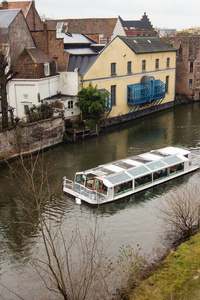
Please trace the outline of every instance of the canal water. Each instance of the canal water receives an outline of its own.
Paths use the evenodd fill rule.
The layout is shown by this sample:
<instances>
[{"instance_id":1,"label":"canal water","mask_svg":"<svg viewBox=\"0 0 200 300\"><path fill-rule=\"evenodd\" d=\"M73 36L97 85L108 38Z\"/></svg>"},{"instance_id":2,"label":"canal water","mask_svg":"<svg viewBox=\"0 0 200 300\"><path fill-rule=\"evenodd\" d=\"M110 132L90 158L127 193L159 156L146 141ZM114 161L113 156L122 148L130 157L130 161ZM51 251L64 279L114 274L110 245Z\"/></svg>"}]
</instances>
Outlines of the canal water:
<instances>
[{"instance_id":1,"label":"canal water","mask_svg":"<svg viewBox=\"0 0 200 300\"><path fill-rule=\"evenodd\" d=\"M166 146L183 146L200 155L200 102L184 105L162 112L158 113L107 129L97 137L89 138L70 144L63 144L45 152L45 160L50 160L52 169L58 180L61 189L63 176L73 180L75 172L87 169L116 160ZM19 299L10 289L25 299L39 299L45 289L40 279L34 274L34 270L30 266L30 258L40 250L40 233L35 226L26 226L18 220L27 219L26 212L17 205L13 208L10 173L7 166L2 166L0 180L0 298ZM146 191L100 207L98 211L98 221L104 227L107 252L108 257L116 257L122 244L136 248L140 245L142 253L151 253L153 248L158 247L162 249L166 246L163 242L165 227L159 216L158 206L160 202L165 201L165 197L171 190L179 188L189 181L199 181L199 171ZM78 222L83 228L94 224L97 212L96 208L83 204L78 206L71 197L64 195L60 198L53 199L50 207L51 221L54 227L59 226L61 219L64 227L73 231Z\"/></svg>"}]
</instances>

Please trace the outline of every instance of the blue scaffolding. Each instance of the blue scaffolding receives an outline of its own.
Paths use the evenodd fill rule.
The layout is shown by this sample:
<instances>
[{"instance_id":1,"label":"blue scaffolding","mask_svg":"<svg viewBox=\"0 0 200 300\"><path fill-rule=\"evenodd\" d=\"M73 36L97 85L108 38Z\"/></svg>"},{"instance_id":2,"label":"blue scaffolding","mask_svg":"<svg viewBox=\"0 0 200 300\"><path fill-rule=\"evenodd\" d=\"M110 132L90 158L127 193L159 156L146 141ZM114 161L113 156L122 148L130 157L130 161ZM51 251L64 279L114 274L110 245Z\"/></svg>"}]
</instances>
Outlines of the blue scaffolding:
<instances>
[{"instance_id":1,"label":"blue scaffolding","mask_svg":"<svg viewBox=\"0 0 200 300\"><path fill-rule=\"evenodd\" d=\"M127 87L127 104L132 106L128 114L132 113L136 111L141 107L148 104L148 105L155 106L160 105L164 98L165 98L166 90L166 84L161 81L162 80L155 80L154 76L147 77L149 76L143 76L141 83L129 85Z\"/></svg>"},{"instance_id":2,"label":"blue scaffolding","mask_svg":"<svg viewBox=\"0 0 200 300\"><path fill-rule=\"evenodd\" d=\"M109 92L107 96L104 105L105 103L105 108L108 113L107 112L106 118L107 118L112 109L112 94L110 93ZM104 92L108 90L104 89L99 89L99 91L103 91Z\"/></svg>"}]
</instances>

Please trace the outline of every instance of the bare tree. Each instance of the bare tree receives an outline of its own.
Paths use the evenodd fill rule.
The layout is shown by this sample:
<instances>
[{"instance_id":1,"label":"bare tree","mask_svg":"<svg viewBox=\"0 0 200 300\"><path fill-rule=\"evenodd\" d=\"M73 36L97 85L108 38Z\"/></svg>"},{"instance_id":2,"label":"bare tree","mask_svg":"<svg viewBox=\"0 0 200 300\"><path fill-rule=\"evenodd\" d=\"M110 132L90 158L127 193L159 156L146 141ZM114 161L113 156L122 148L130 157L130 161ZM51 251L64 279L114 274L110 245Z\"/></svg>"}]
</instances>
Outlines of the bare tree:
<instances>
[{"instance_id":1,"label":"bare tree","mask_svg":"<svg viewBox=\"0 0 200 300\"><path fill-rule=\"evenodd\" d=\"M44 159L44 153L34 155L24 158L20 155L19 159L9 164L12 175L14 177L13 192L14 201L17 201L21 214L21 220L17 220L27 226L37 228L40 233L41 245L32 258L32 264L47 289L55 295L54 299L77 300L91 299L96 300L125 299L130 292L148 273L148 271L151 267L146 257L140 254L140 248L135 249L128 246L120 248L118 257L110 258L106 257L107 243L105 236L105 227L98 216L98 208L93 217L93 221L90 225L83 221L76 221L76 227L70 228L66 228L66 220L61 216L60 222L55 225L51 218L51 211L52 205L60 195L61 186L55 184L55 176L49 170L51 162ZM21 236L25 233L19 232Z\"/></svg>"},{"instance_id":2,"label":"bare tree","mask_svg":"<svg viewBox=\"0 0 200 300\"><path fill-rule=\"evenodd\" d=\"M188 182L187 184L176 190L174 190L167 194L160 204L158 208L159 212L159 216L170 229L173 236L177 239L185 239L192 235L198 231L200 226L200 187L198 182Z\"/></svg>"},{"instance_id":3,"label":"bare tree","mask_svg":"<svg viewBox=\"0 0 200 300\"><path fill-rule=\"evenodd\" d=\"M28 218L23 217L22 221L28 226L37 226L41 234L42 242L42 250L34 256L32 261L42 281L48 290L58 294L63 300L104 299L110 299L110 291L106 280L109 274L106 267L106 248L102 238L105 232L98 223L97 214L94 219L94 223L90 225L77 222L77 226L72 231L64 229L61 218L60 224L55 227L52 223L50 214L48 212L53 198L55 199L58 195L53 175L48 169L49 164L45 163L43 154L39 154L35 156L31 155L25 159L21 156L17 161L9 164L11 170L15 180L14 189L16 193L14 197L20 202L20 206L28 216ZM60 184L58 189L62 190Z\"/></svg>"},{"instance_id":4,"label":"bare tree","mask_svg":"<svg viewBox=\"0 0 200 300\"><path fill-rule=\"evenodd\" d=\"M7 128L8 126L8 111L7 92L6 88L8 82L13 79L13 77L17 74L14 70L14 55L11 56L10 49L9 45L4 35L0 31L0 93L2 112L2 128Z\"/></svg>"}]
</instances>

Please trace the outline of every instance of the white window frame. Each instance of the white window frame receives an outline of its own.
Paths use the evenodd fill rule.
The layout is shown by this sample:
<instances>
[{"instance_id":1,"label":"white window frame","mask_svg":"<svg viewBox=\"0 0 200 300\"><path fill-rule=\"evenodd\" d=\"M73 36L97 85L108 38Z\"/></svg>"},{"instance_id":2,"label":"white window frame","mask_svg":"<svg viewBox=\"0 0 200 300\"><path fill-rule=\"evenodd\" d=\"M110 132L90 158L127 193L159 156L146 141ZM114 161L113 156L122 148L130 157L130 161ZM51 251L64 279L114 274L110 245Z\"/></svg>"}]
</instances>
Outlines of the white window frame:
<instances>
[{"instance_id":1,"label":"white window frame","mask_svg":"<svg viewBox=\"0 0 200 300\"><path fill-rule=\"evenodd\" d=\"M50 74L50 63L44 63L44 70L45 76L49 76Z\"/></svg>"}]
</instances>

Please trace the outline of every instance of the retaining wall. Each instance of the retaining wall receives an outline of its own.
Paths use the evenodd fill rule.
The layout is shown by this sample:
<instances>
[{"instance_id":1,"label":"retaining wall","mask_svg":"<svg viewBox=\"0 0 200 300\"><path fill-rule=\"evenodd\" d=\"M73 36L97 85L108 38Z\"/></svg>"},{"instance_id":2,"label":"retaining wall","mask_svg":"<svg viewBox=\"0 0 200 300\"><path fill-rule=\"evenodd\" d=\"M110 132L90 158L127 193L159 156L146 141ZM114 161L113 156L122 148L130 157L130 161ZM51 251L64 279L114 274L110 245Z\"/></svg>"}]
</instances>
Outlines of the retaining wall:
<instances>
[{"instance_id":1,"label":"retaining wall","mask_svg":"<svg viewBox=\"0 0 200 300\"><path fill-rule=\"evenodd\" d=\"M60 118L54 118L33 123L26 125L15 125L17 126L6 130L0 130L0 159L6 158L13 157L23 153L23 154L40 150L57 144L62 142L64 130L64 124L63 119L59 117Z\"/></svg>"}]
</instances>

